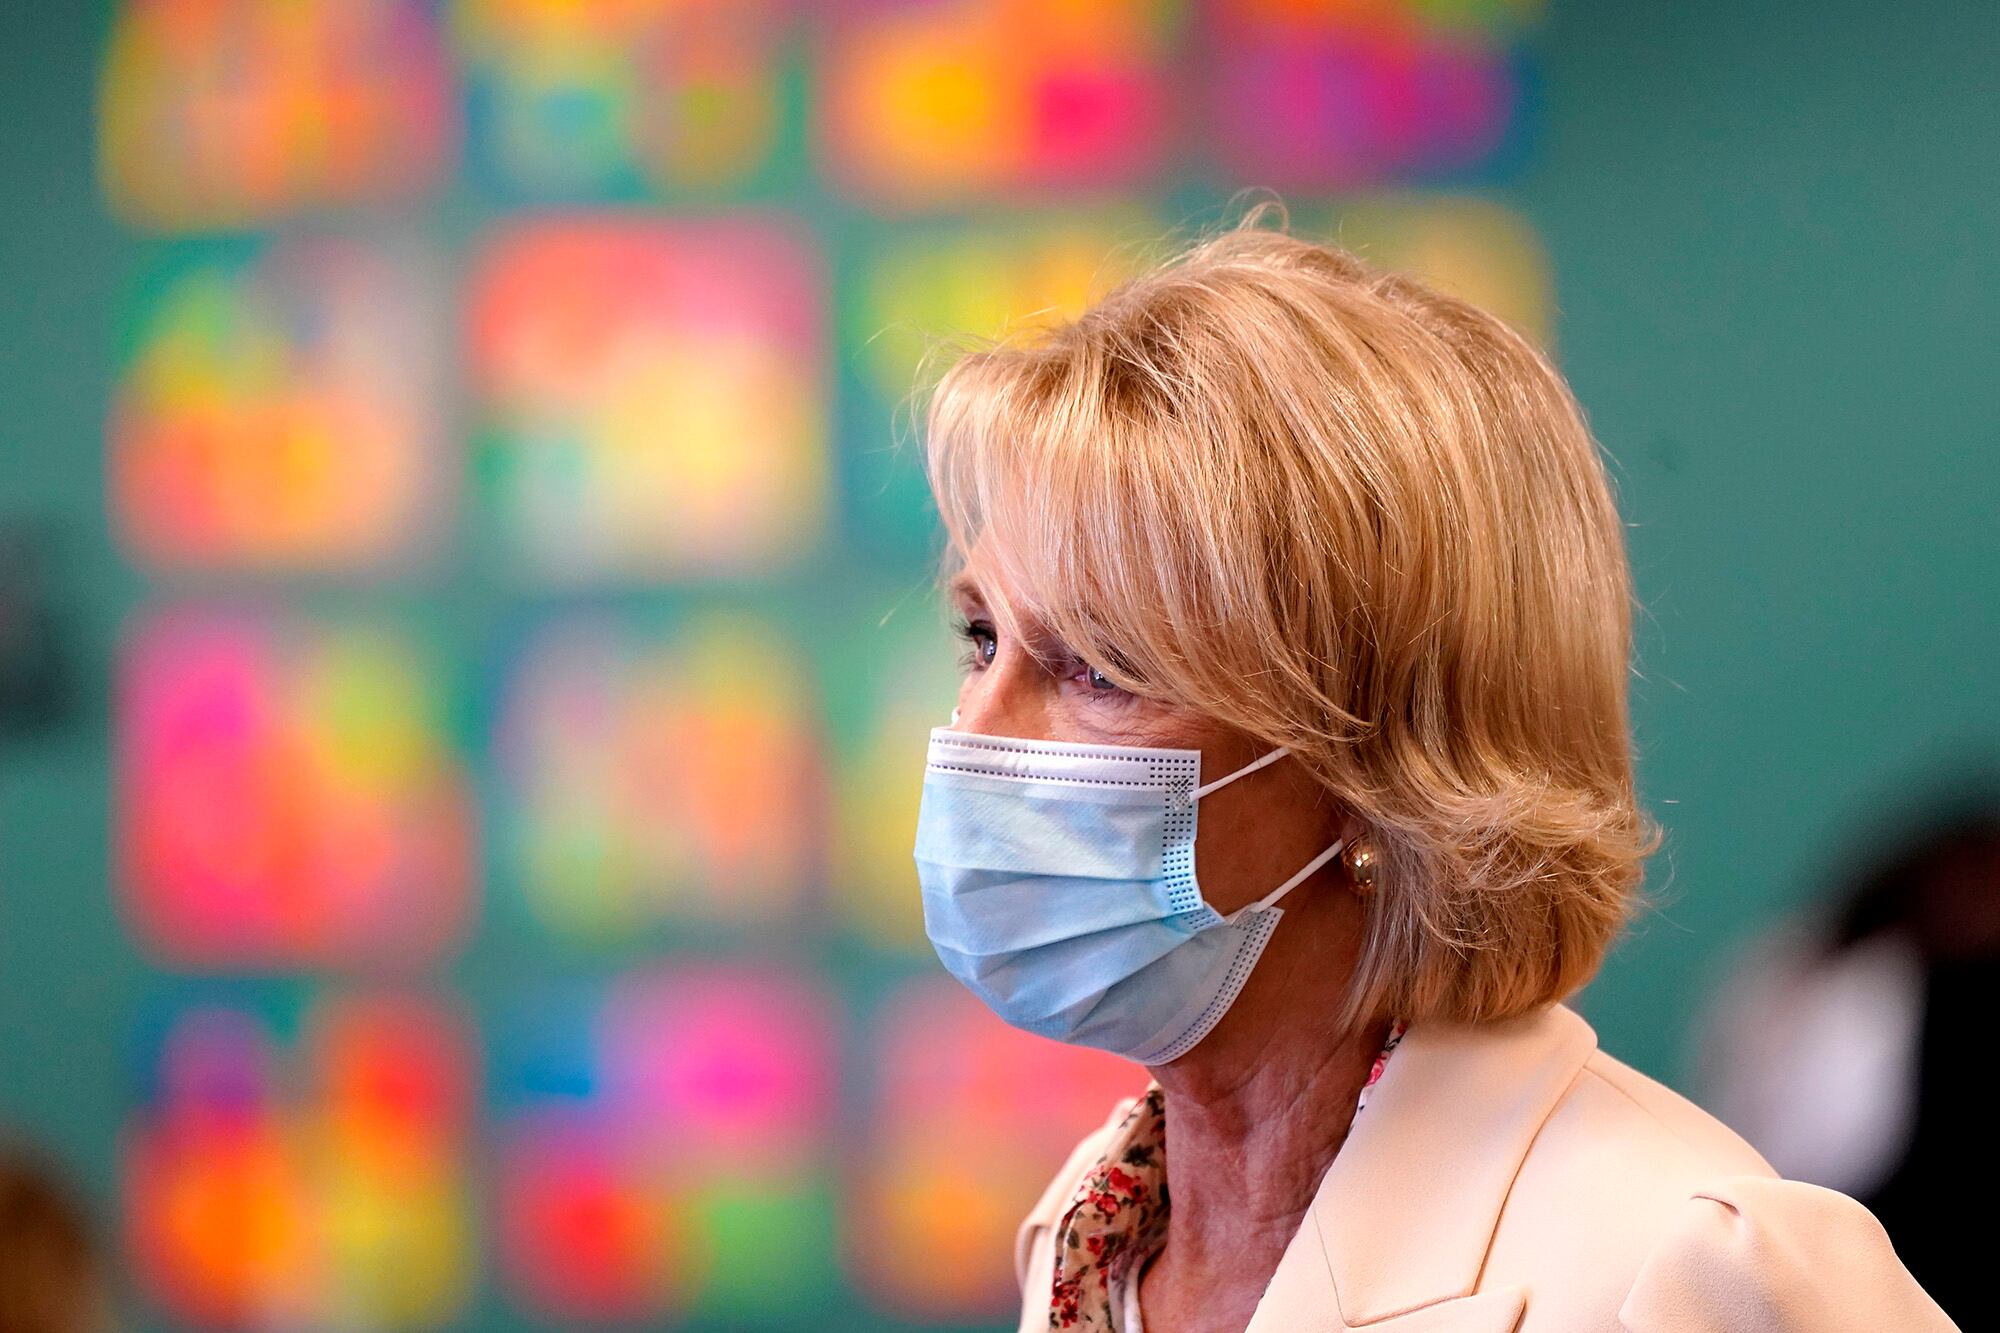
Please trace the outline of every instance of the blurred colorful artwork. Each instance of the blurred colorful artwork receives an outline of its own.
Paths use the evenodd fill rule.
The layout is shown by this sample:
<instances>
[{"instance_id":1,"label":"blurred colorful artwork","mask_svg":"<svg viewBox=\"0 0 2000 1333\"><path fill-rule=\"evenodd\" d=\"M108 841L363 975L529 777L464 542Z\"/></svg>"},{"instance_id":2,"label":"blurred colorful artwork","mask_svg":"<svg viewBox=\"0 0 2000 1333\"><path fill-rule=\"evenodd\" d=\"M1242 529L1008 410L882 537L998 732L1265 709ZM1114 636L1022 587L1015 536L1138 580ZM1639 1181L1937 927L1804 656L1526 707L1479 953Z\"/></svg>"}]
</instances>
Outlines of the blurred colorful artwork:
<instances>
[{"instance_id":1,"label":"blurred colorful artwork","mask_svg":"<svg viewBox=\"0 0 2000 1333\"><path fill-rule=\"evenodd\" d=\"M930 728L946 724L959 695L961 647L935 597L922 588L893 606L889 615L854 616L851 649L860 664L828 725L839 728L835 816L831 824L832 881L842 922L873 947L930 956L913 856L914 837Z\"/></svg>"},{"instance_id":2,"label":"blurred colorful artwork","mask_svg":"<svg viewBox=\"0 0 2000 1333\"><path fill-rule=\"evenodd\" d=\"M1162 225L1149 209L1132 205L1114 208L1042 213L974 225L906 224L877 231L858 258L852 287L842 305L842 342L853 348L867 382L883 402L892 402L910 390L936 340L955 336L995 337L1028 331L1074 317L1136 271L1142 257L1119 244Z\"/></svg>"},{"instance_id":3,"label":"blurred colorful artwork","mask_svg":"<svg viewBox=\"0 0 2000 1333\"><path fill-rule=\"evenodd\" d=\"M1381 266L1409 274L1511 321L1545 348L1553 346L1555 319L1553 267L1539 234L1523 215L1496 198L1432 193L1380 192L1333 210L1302 209L1296 229L1307 235L1325 235Z\"/></svg>"},{"instance_id":4,"label":"blurred colorful artwork","mask_svg":"<svg viewBox=\"0 0 2000 1333\"><path fill-rule=\"evenodd\" d=\"M127 637L115 710L118 880L129 927L151 954L177 967L262 969L358 963L407 965L439 960L456 943L472 907L475 812L461 764L444 735L444 702L435 664L388 627L235 610L184 608L152 613Z\"/></svg>"},{"instance_id":5,"label":"blurred colorful artwork","mask_svg":"<svg viewBox=\"0 0 2000 1333\"><path fill-rule=\"evenodd\" d=\"M837 1284L830 1143L837 1096L839 1007L832 995L793 963L701 958L537 997L523 1004L501 1055L498 1198L502 1275L511 1292L528 1307L560 1322L657 1319L679 1313L741 1318L810 1312Z\"/></svg>"},{"instance_id":6,"label":"blurred colorful artwork","mask_svg":"<svg viewBox=\"0 0 2000 1333\"><path fill-rule=\"evenodd\" d=\"M637 0L591 5L534 0L462 0L455 14L457 41L466 67L469 140L476 168L503 190L530 196L618 198L742 186L769 165L780 142L784 118L783 75L790 0Z\"/></svg>"},{"instance_id":7,"label":"blurred colorful artwork","mask_svg":"<svg viewBox=\"0 0 2000 1333\"><path fill-rule=\"evenodd\" d=\"M645 928L669 921L769 927L795 920L823 879L824 788L818 704L801 645L761 618L734 608L649 626L606 612L574 612L526 636L502 684L493 743L502 869L542 928L575 944L627 943L650 937Z\"/></svg>"},{"instance_id":8,"label":"blurred colorful artwork","mask_svg":"<svg viewBox=\"0 0 2000 1333\"><path fill-rule=\"evenodd\" d=\"M428 192L453 152L458 131L453 80L438 27L436 0L124 0L112 22L98 89L99 175L102 192L113 211L133 226L167 230L231 229L262 225L302 211L409 202Z\"/></svg>"},{"instance_id":9,"label":"blurred colorful artwork","mask_svg":"<svg viewBox=\"0 0 2000 1333\"><path fill-rule=\"evenodd\" d=\"M1080 1139L1103 1123L1119 1100L1146 1088L1144 1069L1106 1054L1036 1038L1004 1024L950 977L927 976L905 983L875 1015L876 1101L868 1118L862 1172L849 1202L847 1262L858 1284L882 1307L913 1319L999 1319L1019 1305L1011 1252L1017 1226Z\"/></svg>"},{"instance_id":10,"label":"blurred colorful artwork","mask_svg":"<svg viewBox=\"0 0 2000 1333\"><path fill-rule=\"evenodd\" d=\"M857 251L841 290L841 345L869 393L856 396L843 426L862 439L884 439L843 453L853 524L848 540L855 548L917 570L935 535L928 491L918 460L920 423L908 419L912 392L951 364L955 339L1016 336L1078 313L1133 272L1142 256L1122 242L1143 238L1162 224L1138 204L1081 211L1056 211L979 224L909 224L877 228Z\"/></svg>"},{"instance_id":11,"label":"blurred colorful artwork","mask_svg":"<svg viewBox=\"0 0 2000 1333\"><path fill-rule=\"evenodd\" d=\"M1523 38L1540 8L1539 0L1406 0L1361 4L1335 0L1205 0L1202 57L1209 107L1201 122L1215 158L1232 179L1283 190L1356 190L1417 179L1497 174L1512 165L1532 124L1534 68Z\"/></svg>"},{"instance_id":12,"label":"blurred colorful artwork","mask_svg":"<svg viewBox=\"0 0 2000 1333\"><path fill-rule=\"evenodd\" d=\"M1123 194L1147 182L1168 156L1176 89L1171 62L1186 6L1178 0L1103 0L1089 5L1060 0L883 0L842 12L825 24L816 130L827 175L843 191L879 207L923 207L975 197Z\"/></svg>"},{"instance_id":13,"label":"blurred colorful artwork","mask_svg":"<svg viewBox=\"0 0 2000 1333\"><path fill-rule=\"evenodd\" d=\"M470 363L481 418L480 469L508 543L534 570L560 581L609 576L651 579L780 571L815 549L828 522L830 482L825 281L818 255L801 227L774 218L743 215L693 222L607 216L523 223L500 231L478 256L469 296Z\"/></svg>"},{"instance_id":14,"label":"blurred colorful artwork","mask_svg":"<svg viewBox=\"0 0 2000 1333\"><path fill-rule=\"evenodd\" d=\"M149 1011L121 1154L123 1229L148 1318L199 1328L444 1328L515 1324L887 1329L1004 1322L1017 1304L1010 1254L1016 1225L1076 1142L1146 1082L1141 1068L1011 1030L932 964L911 859L926 737L956 701L961 655L928 579L937 531L905 406L962 349L1073 316L1161 256L1171 222L1211 222L1187 192L1256 184L1285 191L1295 224L1491 307L1546 343L1554 325L1548 258L1523 218L1475 188L1506 176L1536 131L1535 0L881 0L818 8L781 0L119 0L98 87L100 191L119 218L162 239L133 300L107 420L107 501L116 540L155 598L123 638L114 703L114 884L128 932L153 968L194 973ZM379 979L447 981L468 1010ZM188 600L254 582L254 600Z\"/></svg>"},{"instance_id":15,"label":"blurred colorful artwork","mask_svg":"<svg viewBox=\"0 0 2000 1333\"><path fill-rule=\"evenodd\" d=\"M124 1229L136 1276L149 1297L184 1324L206 1328L435 1328L447 1323L466 1300L477 1265L463 1150L472 1114L473 1074L467 1042L455 1018L426 997L356 990L312 998L205 999L166 1008L142 1042L139 1098L123 1142Z\"/></svg>"},{"instance_id":16,"label":"blurred colorful artwork","mask_svg":"<svg viewBox=\"0 0 2000 1333\"><path fill-rule=\"evenodd\" d=\"M167 570L373 571L418 558L439 536L457 469L439 419L439 311L429 272L409 249L320 235L254 243L190 247L162 265L142 292L126 358L109 413L109 482L117 532L135 561Z\"/></svg>"}]
</instances>

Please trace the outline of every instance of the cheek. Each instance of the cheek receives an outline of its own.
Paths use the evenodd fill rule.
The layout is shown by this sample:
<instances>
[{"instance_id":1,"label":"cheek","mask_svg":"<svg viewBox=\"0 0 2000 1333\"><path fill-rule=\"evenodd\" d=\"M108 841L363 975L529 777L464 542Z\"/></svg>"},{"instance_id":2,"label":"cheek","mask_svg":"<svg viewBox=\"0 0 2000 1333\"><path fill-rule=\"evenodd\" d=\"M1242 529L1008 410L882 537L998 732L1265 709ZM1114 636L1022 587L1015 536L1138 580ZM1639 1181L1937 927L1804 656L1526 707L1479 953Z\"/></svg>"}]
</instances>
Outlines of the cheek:
<instances>
[{"instance_id":1,"label":"cheek","mask_svg":"<svg viewBox=\"0 0 2000 1333\"><path fill-rule=\"evenodd\" d=\"M1080 687L1064 688L1064 716L1083 739L1098 743L1150 748L1202 749L1203 741L1192 737L1183 711L1144 698L1126 697L1110 700L1093 699L1082 693Z\"/></svg>"}]
</instances>

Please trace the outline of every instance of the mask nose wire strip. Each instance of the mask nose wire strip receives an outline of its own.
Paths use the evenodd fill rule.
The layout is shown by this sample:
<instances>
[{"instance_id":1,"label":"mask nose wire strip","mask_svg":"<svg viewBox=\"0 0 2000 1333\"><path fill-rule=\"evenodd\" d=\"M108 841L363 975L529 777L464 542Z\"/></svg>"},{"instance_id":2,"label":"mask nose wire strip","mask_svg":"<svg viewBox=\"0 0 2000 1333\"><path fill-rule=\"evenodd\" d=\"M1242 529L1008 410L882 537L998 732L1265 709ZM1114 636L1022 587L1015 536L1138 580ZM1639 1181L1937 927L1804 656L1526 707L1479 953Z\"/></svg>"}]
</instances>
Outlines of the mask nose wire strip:
<instances>
[{"instance_id":1,"label":"mask nose wire strip","mask_svg":"<svg viewBox=\"0 0 2000 1333\"><path fill-rule=\"evenodd\" d=\"M1268 908L1340 852L1346 839L1339 839L1311 860L1283 884L1262 898L1239 909L1224 919L1230 923L1250 912Z\"/></svg>"},{"instance_id":2,"label":"mask nose wire strip","mask_svg":"<svg viewBox=\"0 0 2000 1333\"><path fill-rule=\"evenodd\" d=\"M1289 753L1289 747L1281 747L1233 772L1195 789L1192 795L1196 799L1238 777L1266 766Z\"/></svg>"}]
</instances>

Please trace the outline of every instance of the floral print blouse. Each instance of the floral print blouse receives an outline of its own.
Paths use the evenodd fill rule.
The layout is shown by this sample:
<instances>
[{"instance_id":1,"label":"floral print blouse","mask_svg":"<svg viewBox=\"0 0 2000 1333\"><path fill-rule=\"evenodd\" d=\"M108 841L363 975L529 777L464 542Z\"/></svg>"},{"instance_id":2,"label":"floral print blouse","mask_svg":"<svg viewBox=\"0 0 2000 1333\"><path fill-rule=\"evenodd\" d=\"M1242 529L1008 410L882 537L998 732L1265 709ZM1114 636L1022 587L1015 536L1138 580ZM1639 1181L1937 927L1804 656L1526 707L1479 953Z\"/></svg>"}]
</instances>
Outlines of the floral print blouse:
<instances>
[{"instance_id":1,"label":"floral print blouse","mask_svg":"<svg viewBox=\"0 0 2000 1333\"><path fill-rule=\"evenodd\" d=\"M1136 1312L1136 1285L1141 1268L1165 1241L1169 1203L1165 1156L1165 1092L1152 1082L1120 1124L1096 1166L1085 1175L1055 1231L1056 1255L1049 1328L1094 1333L1139 1333L1129 1311ZM1360 1093L1355 1114L1359 1114L1408 1024L1396 1019Z\"/></svg>"}]
</instances>

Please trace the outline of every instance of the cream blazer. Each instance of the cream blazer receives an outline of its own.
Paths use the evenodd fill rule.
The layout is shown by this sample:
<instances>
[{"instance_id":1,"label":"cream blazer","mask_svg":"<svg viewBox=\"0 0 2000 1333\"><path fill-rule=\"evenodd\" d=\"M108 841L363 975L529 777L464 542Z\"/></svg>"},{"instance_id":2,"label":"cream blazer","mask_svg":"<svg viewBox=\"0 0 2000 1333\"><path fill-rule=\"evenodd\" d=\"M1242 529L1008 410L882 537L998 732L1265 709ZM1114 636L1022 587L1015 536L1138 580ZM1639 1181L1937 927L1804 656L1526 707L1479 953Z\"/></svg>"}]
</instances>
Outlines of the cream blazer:
<instances>
[{"instance_id":1,"label":"cream blazer","mask_svg":"<svg viewBox=\"0 0 2000 1333\"><path fill-rule=\"evenodd\" d=\"M1414 1023L1388 1064L1272 1276L1246 1333L1486 1333L1623 1330L1633 1333L1862 1333L1927 1333L1956 1327L1902 1265L1881 1225L1863 1205L1834 1190L1781 1178L1749 1144L1697 1105L1598 1049L1595 1031L1566 1005L1496 1024ZM1017 1231L1014 1258L1024 1300L1020 1330L1047 1330L1056 1226L1076 1186L1135 1099L1129 1099L1076 1148Z\"/></svg>"}]
</instances>

